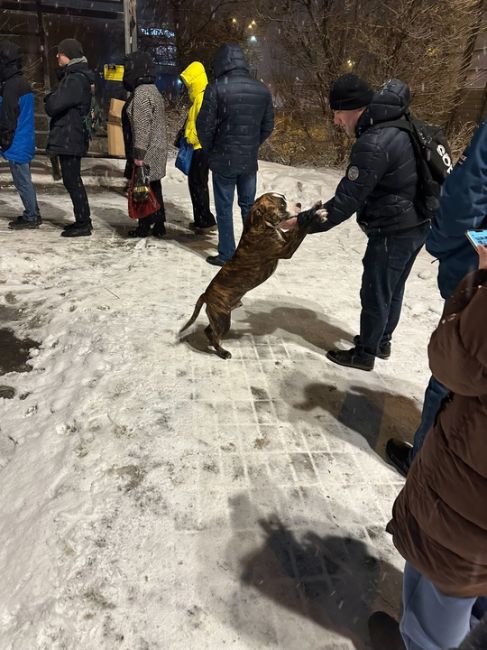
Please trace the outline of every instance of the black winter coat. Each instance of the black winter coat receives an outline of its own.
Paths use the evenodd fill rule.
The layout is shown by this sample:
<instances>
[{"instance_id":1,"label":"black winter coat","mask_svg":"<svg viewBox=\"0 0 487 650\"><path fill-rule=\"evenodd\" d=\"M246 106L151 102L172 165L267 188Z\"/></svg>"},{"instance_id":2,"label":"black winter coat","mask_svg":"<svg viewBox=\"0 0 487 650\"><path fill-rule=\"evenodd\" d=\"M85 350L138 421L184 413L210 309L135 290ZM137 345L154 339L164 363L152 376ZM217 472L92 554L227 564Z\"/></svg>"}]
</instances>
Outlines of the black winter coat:
<instances>
[{"instance_id":1,"label":"black winter coat","mask_svg":"<svg viewBox=\"0 0 487 650\"><path fill-rule=\"evenodd\" d=\"M224 44L217 52L214 63L214 72L216 80L206 88L202 105L196 123L198 137L203 149L209 156L209 167L213 172L223 175L255 174L258 168L257 160L259 147L270 135L274 127L274 118L271 94L265 85L251 78L242 52L239 46L234 44Z\"/></svg>"},{"instance_id":2,"label":"black winter coat","mask_svg":"<svg viewBox=\"0 0 487 650\"><path fill-rule=\"evenodd\" d=\"M332 199L325 204L328 214L327 224L321 230L327 230L337 225L357 213L357 220L362 229L368 234L377 233L391 233L409 229L424 223L425 219L418 215L414 205L417 188L417 166L414 152L410 137L407 133L395 127L380 127L381 122L400 119L408 109L410 98L409 87L400 80L391 79L379 92L375 93L369 106L359 119L356 129L357 140L352 148L349 163L345 177L341 180Z\"/></svg>"},{"instance_id":3,"label":"black winter coat","mask_svg":"<svg viewBox=\"0 0 487 650\"><path fill-rule=\"evenodd\" d=\"M60 71L60 82L56 90L45 97L45 111L51 118L47 148L48 154L59 155L84 156L88 150L89 138L83 123L84 118L89 112L91 104L91 87L94 82L94 75L85 62L79 62L63 67Z\"/></svg>"}]
</instances>

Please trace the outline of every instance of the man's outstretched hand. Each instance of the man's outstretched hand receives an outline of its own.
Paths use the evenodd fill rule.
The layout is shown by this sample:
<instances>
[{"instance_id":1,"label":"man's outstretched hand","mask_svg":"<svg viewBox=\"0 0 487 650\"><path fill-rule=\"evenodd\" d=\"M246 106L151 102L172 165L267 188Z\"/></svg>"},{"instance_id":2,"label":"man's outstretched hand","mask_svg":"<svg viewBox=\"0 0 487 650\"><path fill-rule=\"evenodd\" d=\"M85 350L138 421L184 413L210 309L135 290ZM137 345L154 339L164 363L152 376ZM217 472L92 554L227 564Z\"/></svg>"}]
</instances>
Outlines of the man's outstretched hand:
<instances>
[{"instance_id":1,"label":"man's outstretched hand","mask_svg":"<svg viewBox=\"0 0 487 650\"><path fill-rule=\"evenodd\" d=\"M280 230L285 231L293 230L296 226L298 222L299 217L303 217L305 216L309 219L319 216L322 220L326 219L326 211L323 207L324 204L320 201L316 202L311 209L301 212L298 216L287 219L280 222L279 225Z\"/></svg>"}]
</instances>

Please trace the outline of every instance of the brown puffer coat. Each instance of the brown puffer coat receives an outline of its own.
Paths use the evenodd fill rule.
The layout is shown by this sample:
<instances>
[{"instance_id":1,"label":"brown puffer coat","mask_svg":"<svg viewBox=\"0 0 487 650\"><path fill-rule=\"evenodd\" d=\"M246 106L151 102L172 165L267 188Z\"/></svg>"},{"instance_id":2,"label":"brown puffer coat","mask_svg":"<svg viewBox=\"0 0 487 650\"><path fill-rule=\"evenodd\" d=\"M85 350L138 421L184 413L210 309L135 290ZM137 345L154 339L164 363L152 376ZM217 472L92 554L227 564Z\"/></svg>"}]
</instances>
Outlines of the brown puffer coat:
<instances>
[{"instance_id":1,"label":"brown puffer coat","mask_svg":"<svg viewBox=\"0 0 487 650\"><path fill-rule=\"evenodd\" d=\"M460 284L452 298L447 301L442 319L431 338L428 350L431 370L434 376L452 391L440 412L435 424L409 471L407 480L393 507L393 518L386 529L393 535L393 542L403 557L447 595L462 597L487 596L487 270L481 270L467 276Z\"/></svg>"}]
</instances>

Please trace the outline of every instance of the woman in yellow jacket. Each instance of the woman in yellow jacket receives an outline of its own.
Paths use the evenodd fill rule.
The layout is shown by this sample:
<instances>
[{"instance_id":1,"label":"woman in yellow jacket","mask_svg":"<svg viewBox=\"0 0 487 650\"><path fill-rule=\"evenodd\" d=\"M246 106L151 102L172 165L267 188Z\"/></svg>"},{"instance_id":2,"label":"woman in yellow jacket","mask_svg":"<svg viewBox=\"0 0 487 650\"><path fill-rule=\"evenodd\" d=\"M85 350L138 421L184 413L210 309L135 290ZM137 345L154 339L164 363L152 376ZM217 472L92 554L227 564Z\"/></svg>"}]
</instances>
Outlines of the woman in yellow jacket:
<instances>
[{"instance_id":1,"label":"woman in yellow jacket","mask_svg":"<svg viewBox=\"0 0 487 650\"><path fill-rule=\"evenodd\" d=\"M188 182L193 208L194 221L189 227L198 230L210 230L215 228L216 224L215 218L210 209L208 183L209 168L207 156L204 152L199 141L196 129L196 121L203 99L205 89L208 83L206 72L202 63L194 61L181 73L181 77L188 90L189 96L192 103L190 107L185 125L184 134L189 144L193 145L194 150L190 170L188 176Z\"/></svg>"}]
</instances>

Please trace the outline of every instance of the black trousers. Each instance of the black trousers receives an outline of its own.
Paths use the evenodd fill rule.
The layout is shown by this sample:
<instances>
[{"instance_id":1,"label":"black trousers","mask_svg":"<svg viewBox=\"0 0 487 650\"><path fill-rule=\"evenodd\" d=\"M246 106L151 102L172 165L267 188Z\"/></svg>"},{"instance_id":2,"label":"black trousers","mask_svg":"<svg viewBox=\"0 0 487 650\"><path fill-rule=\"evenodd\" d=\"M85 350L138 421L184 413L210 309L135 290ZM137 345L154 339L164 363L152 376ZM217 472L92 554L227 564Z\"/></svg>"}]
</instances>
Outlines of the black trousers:
<instances>
[{"instance_id":1,"label":"black trousers","mask_svg":"<svg viewBox=\"0 0 487 650\"><path fill-rule=\"evenodd\" d=\"M142 219L138 219L138 230L140 234L147 234L150 230L152 225L154 226L153 231L155 234L164 232L165 214L165 210L162 192L161 180L150 181L150 186L154 193L156 198L160 205L160 209L156 212Z\"/></svg>"},{"instance_id":2,"label":"black trousers","mask_svg":"<svg viewBox=\"0 0 487 650\"><path fill-rule=\"evenodd\" d=\"M209 169L208 162L208 156L204 153L203 149L195 149L193 153L190 170L188 176L188 185L193 207L193 213L195 225L201 227L205 227L215 225L216 221L210 209L210 204L208 184Z\"/></svg>"},{"instance_id":3,"label":"black trousers","mask_svg":"<svg viewBox=\"0 0 487 650\"><path fill-rule=\"evenodd\" d=\"M81 176L81 159L79 156L59 155L60 164L63 183L70 196L73 206L76 223L83 226L87 225L91 226L90 209L86 192Z\"/></svg>"},{"instance_id":4,"label":"black trousers","mask_svg":"<svg viewBox=\"0 0 487 650\"><path fill-rule=\"evenodd\" d=\"M362 307L360 321L360 348L367 353L376 354L380 345L390 341L393 333L399 322L406 282L416 258L425 241L429 228L429 222L406 232L398 233L370 235L363 261L363 274L360 295Z\"/></svg>"}]
</instances>

